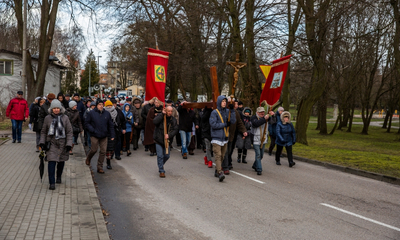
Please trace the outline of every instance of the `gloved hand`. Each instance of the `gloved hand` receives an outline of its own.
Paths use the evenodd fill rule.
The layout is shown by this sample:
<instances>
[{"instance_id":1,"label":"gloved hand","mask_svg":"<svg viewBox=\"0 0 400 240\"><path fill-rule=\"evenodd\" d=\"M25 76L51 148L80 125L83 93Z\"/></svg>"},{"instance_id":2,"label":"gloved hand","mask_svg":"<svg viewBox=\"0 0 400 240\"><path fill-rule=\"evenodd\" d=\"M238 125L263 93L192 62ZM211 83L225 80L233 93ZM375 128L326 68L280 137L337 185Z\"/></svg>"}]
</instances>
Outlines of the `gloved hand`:
<instances>
[{"instance_id":1,"label":"gloved hand","mask_svg":"<svg viewBox=\"0 0 400 240\"><path fill-rule=\"evenodd\" d=\"M66 146L66 151L68 152L72 150L72 147L70 146Z\"/></svg>"},{"instance_id":2,"label":"gloved hand","mask_svg":"<svg viewBox=\"0 0 400 240\"><path fill-rule=\"evenodd\" d=\"M234 105L232 104L230 104L228 105L229 109L233 110L234 109Z\"/></svg>"},{"instance_id":3,"label":"gloved hand","mask_svg":"<svg viewBox=\"0 0 400 240\"><path fill-rule=\"evenodd\" d=\"M32 125L33 124L29 123L29 129L32 130Z\"/></svg>"},{"instance_id":4,"label":"gloved hand","mask_svg":"<svg viewBox=\"0 0 400 240\"><path fill-rule=\"evenodd\" d=\"M228 127L232 124L231 123L229 120L227 123L227 127Z\"/></svg>"},{"instance_id":5,"label":"gloved hand","mask_svg":"<svg viewBox=\"0 0 400 240\"><path fill-rule=\"evenodd\" d=\"M42 143L40 144L39 145L41 149L41 150L45 151L48 149L45 149L45 144Z\"/></svg>"}]
</instances>

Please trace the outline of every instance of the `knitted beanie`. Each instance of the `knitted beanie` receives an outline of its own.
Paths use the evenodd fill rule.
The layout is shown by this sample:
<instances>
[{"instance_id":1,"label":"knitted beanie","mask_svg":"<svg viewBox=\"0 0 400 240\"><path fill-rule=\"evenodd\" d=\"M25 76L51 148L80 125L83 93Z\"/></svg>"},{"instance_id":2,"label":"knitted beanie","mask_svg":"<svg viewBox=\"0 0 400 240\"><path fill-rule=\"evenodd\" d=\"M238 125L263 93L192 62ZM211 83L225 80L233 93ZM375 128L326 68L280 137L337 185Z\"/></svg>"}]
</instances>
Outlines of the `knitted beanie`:
<instances>
[{"instance_id":1,"label":"knitted beanie","mask_svg":"<svg viewBox=\"0 0 400 240\"><path fill-rule=\"evenodd\" d=\"M105 107L109 106L113 106L112 102L109 100L107 100L104 105Z\"/></svg>"},{"instance_id":2,"label":"knitted beanie","mask_svg":"<svg viewBox=\"0 0 400 240\"><path fill-rule=\"evenodd\" d=\"M71 108L71 109L78 104L74 101L70 101L69 104L69 108Z\"/></svg>"}]
</instances>

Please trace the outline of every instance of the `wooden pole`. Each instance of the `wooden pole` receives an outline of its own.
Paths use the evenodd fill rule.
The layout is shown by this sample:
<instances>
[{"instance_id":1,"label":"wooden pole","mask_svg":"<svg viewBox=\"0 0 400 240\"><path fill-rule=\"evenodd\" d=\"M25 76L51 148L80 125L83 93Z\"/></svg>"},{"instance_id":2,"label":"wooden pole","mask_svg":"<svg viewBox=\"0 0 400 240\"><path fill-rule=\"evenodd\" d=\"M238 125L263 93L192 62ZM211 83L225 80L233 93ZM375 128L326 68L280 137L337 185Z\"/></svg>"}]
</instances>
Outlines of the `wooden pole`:
<instances>
[{"instance_id":1,"label":"wooden pole","mask_svg":"<svg viewBox=\"0 0 400 240\"><path fill-rule=\"evenodd\" d=\"M166 154L169 154L169 139L165 139L165 135L168 134L167 129L166 114L164 116L164 140L166 152Z\"/></svg>"}]
</instances>

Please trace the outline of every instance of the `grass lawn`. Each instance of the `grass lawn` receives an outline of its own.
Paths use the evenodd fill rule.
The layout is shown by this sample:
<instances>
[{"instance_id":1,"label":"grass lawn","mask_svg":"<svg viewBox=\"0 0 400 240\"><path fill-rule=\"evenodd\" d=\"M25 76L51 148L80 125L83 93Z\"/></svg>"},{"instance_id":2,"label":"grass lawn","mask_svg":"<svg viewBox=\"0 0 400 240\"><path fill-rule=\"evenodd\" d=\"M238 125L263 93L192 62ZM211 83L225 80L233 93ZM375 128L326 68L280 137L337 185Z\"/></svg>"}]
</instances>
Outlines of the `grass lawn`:
<instances>
[{"instance_id":1,"label":"grass lawn","mask_svg":"<svg viewBox=\"0 0 400 240\"><path fill-rule=\"evenodd\" d=\"M397 129L392 130L393 133L385 133L386 129L371 126L369 129L369 135L361 135L362 125L353 125L351 134L344 131L337 131L332 135L320 135L319 131L315 130L316 124L310 122L307 134L309 146L299 144L295 144L292 154L307 158L363 170L400 178L400 137L397 133ZM334 124L328 124L328 133L332 128Z\"/></svg>"},{"instance_id":2,"label":"grass lawn","mask_svg":"<svg viewBox=\"0 0 400 240\"><path fill-rule=\"evenodd\" d=\"M0 121L0 130L8 130L12 129L12 127L11 120L7 119L3 121Z\"/></svg>"}]
</instances>

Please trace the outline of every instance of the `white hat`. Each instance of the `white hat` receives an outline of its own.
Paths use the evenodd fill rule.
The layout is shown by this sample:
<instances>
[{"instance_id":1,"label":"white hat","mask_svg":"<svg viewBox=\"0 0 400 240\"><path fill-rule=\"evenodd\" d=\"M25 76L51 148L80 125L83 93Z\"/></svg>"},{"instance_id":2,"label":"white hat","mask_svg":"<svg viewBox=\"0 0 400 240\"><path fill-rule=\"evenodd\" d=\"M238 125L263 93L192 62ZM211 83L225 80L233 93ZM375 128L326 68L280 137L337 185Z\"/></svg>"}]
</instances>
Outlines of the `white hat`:
<instances>
[{"instance_id":1,"label":"white hat","mask_svg":"<svg viewBox=\"0 0 400 240\"><path fill-rule=\"evenodd\" d=\"M257 113L261 112L265 112L265 111L264 107L258 107L257 109Z\"/></svg>"}]
</instances>

